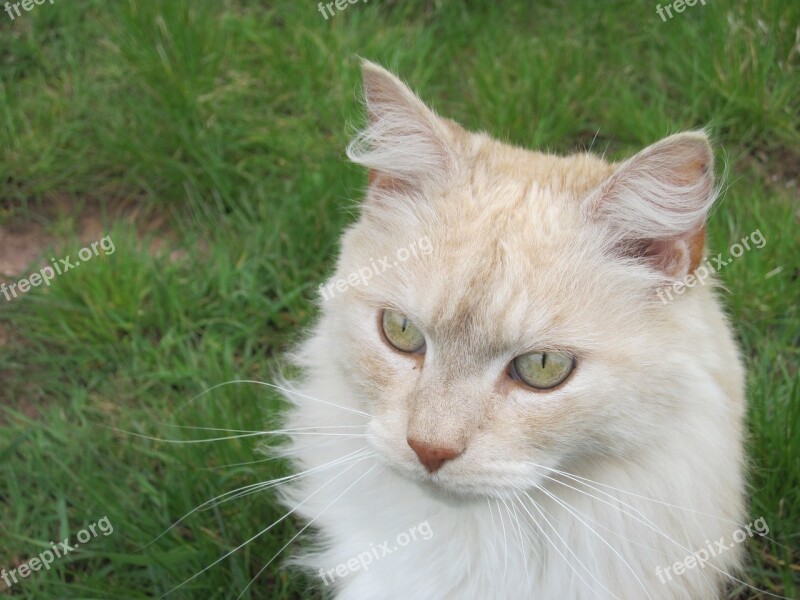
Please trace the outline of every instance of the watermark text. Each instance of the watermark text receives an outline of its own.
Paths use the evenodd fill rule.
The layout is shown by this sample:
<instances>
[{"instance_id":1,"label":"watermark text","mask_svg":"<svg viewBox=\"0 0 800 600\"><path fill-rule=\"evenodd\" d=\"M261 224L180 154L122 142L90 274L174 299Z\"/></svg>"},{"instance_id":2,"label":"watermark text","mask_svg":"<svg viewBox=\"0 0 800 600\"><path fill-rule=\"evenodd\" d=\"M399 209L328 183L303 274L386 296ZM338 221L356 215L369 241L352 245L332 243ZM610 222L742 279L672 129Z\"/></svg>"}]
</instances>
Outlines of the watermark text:
<instances>
[{"instance_id":1,"label":"watermark text","mask_svg":"<svg viewBox=\"0 0 800 600\"><path fill-rule=\"evenodd\" d=\"M370 265L359 268L357 272L350 273L346 278L342 278L320 285L319 289L323 299L326 301L335 296L336 291L344 293L349 287L367 286L372 277L379 275L407 260L412 256L426 255L431 253L432 249L431 243L428 237L423 237L406 247L398 249L395 256L396 260L392 261L387 255L377 261L372 260Z\"/></svg>"},{"instance_id":2,"label":"watermark text","mask_svg":"<svg viewBox=\"0 0 800 600\"><path fill-rule=\"evenodd\" d=\"M658 296L662 303L666 304L673 299L673 292L677 295L683 294L689 288L699 285L704 285L707 278L712 274L732 263L734 259L742 256L745 251L753 248L760 249L766 245L766 240L761 232L757 229L734 244L729 248L729 257L725 260L721 252L713 257L706 257L702 263L690 274L681 281L677 281L668 287L657 291Z\"/></svg>"},{"instance_id":3,"label":"watermark text","mask_svg":"<svg viewBox=\"0 0 800 600\"><path fill-rule=\"evenodd\" d=\"M20 294L26 293L33 287L37 287L44 283L48 288L51 281L56 275L60 275L99 255L98 247L103 250L105 256L115 253L115 245L110 236L106 236L98 241L93 242L88 246L81 249L78 253L78 259L71 259L70 255L60 259L50 258L52 266L48 265L43 267L37 272L31 273L28 277L13 283L0 282L0 292L9 302Z\"/></svg>"},{"instance_id":4,"label":"watermark text","mask_svg":"<svg viewBox=\"0 0 800 600\"><path fill-rule=\"evenodd\" d=\"M4 9L12 21L17 17L21 16L20 5L26 12L30 12L33 9L35 5L41 5L48 1L51 5L54 4L54 0L22 0L19 2L5 2Z\"/></svg>"},{"instance_id":5,"label":"watermark text","mask_svg":"<svg viewBox=\"0 0 800 600\"><path fill-rule=\"evenodd\" d=\"M431 540L433 532L427 520L410 528L408 532L401 532L397 536L392 546L390 540L378 545L370 544L370 549L365 551L332 569L327 570L320 568L318 573L327 587L337 578L345 578L348 574L362 570L366 572L372 563L399 550L414 541L423 540Z\"/></svg>"},{"instance_id":6,"label":"watermark text","mask_svg":"<svg viewBox=\"0 0 800 600\"><path fill-rule=\"evenodd\" d=\"M682 560L664 568L658 566L655 570L662 584L672 580L672 574L681 575L687 571L699 566L704 569L710 558L715 557L732 548L757 534L763 537L769 533L769 528L763 516L753 522L734 531L732 535L733 543L727 544L724 536L714 541L707 541L707 548L702 548L687 556Z\"/></svg>"},{"instance_id":7,"label":"watermark text","mask_svg":"<svg viewBox=\"0 0 800 600\"><path fill-rule=\"evenodd\" d=\"M44 569L49 570L56 559L60 559L97 537L101 532L105 538L114 532L114 528L108 517L105 516L77 533L74 540L68 537L57 543L50 541L51 549L45 550L29 560L13 569L9 570L4 569L0 570L0 577L8 589L33 573Z\"/></svg>"}]
</instances>

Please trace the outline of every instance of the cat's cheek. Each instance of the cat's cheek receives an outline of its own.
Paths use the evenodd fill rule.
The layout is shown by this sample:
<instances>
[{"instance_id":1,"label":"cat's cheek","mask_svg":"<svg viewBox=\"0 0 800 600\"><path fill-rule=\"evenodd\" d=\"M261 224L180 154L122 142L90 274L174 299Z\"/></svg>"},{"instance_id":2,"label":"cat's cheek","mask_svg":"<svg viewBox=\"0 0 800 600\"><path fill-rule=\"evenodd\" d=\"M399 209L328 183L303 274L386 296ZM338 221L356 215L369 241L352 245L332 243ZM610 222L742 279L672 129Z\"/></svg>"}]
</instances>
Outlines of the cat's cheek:
<instances>
[{"instance_id":1,"label":"cat's cheek","mask_svg":"<svg viewBox=\"0 0 800 600\"><path fill-rule=\"evenodd\" d=\"M367 399L367 408L377 426L375 434L386 440L380 445L384 451L393 455L411 452L406 442L409 417L409 403L415 392L421 371L414 364L403 357L397 357L378 351L361 350L356 357L357 366L352 369L348 376L354 388Z\"/></svg>"},{"instance_id":2,"label":"cat's cheek","mask_svg":"<svg viewBox=\"0 0 800 600\"><path fill-rule=\"evenodd\" d=\"M551 391L534 391L519 385L503 386L491 411L487 411L484 426L487 435L494 436L502 452L497 456L520 462L531 461L548 465L557 463L562 456L573 453L577 450L594 445L590 438L598 421L587 398L591 391L579 378Z\"/></svg>"},{"instance_id":3,"label":"cat's cheek","mask_svg":"<svg viewBox=\"0 0 800 600\"><path fill-rule=\"evenodd\" d=\"M348 320L346 324L337 323L329 337L333 340L330 346L333 360L352 387L369 400L373 406L385 403L386 391L395 389L401 381L409 379L409 375L414 373L415 363L399 361L384 347L384 343L376 337L376 333L359 322Z\"/></svg>"},{"instance_id":4,"label":"cat's cheek","mask_svg":"<svg viewBox=\"0 0 800 600\"><path fill-rule=\"evenodd\" d=\"M408 412L405 403L402 398L392 397L385 403L383 410L377 414L373 413L374 417L370 422L367 429L370 446L378 452L378 460L392 468L405 477L414 480L419 480L422 476L417 458L407 442Z\"/></svg>"}]
</instances>

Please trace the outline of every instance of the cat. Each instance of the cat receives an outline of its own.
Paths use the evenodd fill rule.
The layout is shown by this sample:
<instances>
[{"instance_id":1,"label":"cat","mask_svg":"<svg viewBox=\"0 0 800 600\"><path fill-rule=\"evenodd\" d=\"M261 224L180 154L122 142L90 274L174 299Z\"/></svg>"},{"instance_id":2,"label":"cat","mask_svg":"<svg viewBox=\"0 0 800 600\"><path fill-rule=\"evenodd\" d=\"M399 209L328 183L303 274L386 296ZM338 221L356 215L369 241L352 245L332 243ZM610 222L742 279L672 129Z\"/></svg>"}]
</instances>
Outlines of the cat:
<instances>
[{"instance_id":1,"label":"cat","mask_svg":"<svg viewBox=\"0 0 800 600\"><path fill-rule=\"evenodd\" d=\"M713 153L705 131L672 134L618 164L588 153L558 156L512 147L436 115L397 76L366 60L362 69L368 124L347 149L350 160L368 169L368 187L358 220L344 232L334 280L343 280L419 239L429 239L430 251L393 264L369 280L321 302L319 320L291 358L303 373L288 385L286 425L293 432L288 451L298 472L281 499L318 537L292 559L338 600L441 599L716 599L741 565L744 550L730 538L745 516L743 426L745 402L743 369L731 329L712 286L691 285L692 274L704 256L705 221L717 195ZM657 292L678 280L686 280L687 292L665 303ZM699 553L724 537L726 548L707 558Z\"/></svg>"}]
</instances>

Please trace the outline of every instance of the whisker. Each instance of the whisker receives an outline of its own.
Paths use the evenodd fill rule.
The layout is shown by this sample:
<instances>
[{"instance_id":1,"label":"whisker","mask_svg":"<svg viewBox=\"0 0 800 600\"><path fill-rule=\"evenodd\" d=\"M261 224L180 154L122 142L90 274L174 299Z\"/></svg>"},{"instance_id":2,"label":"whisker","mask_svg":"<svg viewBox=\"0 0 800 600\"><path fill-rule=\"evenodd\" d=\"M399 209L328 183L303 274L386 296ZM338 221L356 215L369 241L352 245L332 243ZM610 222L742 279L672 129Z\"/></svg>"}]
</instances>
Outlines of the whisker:
<instances>
[{"instance_id":1,"label":"whisker","mask_svg":"<svg viewBox=\"0 0 800 600\"><path fill-rule=\"evenodd\" d=\"M310 445L295 444L292 449L284 447L267 445L264 447L269 449L269 456L261 459L236 463L232 463L211 467L200 468L199 470L208 471L213 471L243 466L247 466L284 459L290 459L298 453L296 452L302 452L310 448L317 450L330 447L331 445L340 444L342 440L335 438L319 441L315 441Z\"/></svg>"},{"instance_id":2,"label":"whisker","mask_svg":"<svg viewBox=\"0 0 800 600\"><path fill-rule=\"evenodd\" d=\"M499 590L498 596L502 597L505 596L506 584L506 567L508 563L508 555L504 538L503 543L503 575L498 582ZM492 556L486 562L492 569L500 560L500 550L492 535L492 543L490 544L492 551ZM500 514L500 503L494 498L486 496L486 505L489 509L489 513L492 524L492 529L497 532L497 526L494 519L494 510L492 507L492 499L497 506L497 513ZM501 518L500 525L505 529ZM505 531L503 531L503 537L505 538Z\"/></svg>"},{"instance_id":3,"label":"whisker","mask_svg":"<svg viewBox=\"0 0 800 600\"><path fill-rule=\"evenodd\" d=\"M339 433L317 432L292 432L291 430L259 431L245 433L238 435L199 439L185 440L179 440L166 438L162 438L102 425L102 427L121 433L148 440L166 443L177 444L194 444L241 439L261 436L310 435L325 436L348 437L352 438L361 437L369 437L371 434L363 433Z\"/></svg>"},{"instance_id":4,"label":"whisker","mask_svg":"<svg viewBox=\"0 0 800 600\"><path fill-rule=\"evenodd\" d=\"M173 428L208 431L219 431L233 433L251 433L255 434L260 433L284 433L319 430L324 429L358 428L363 429L365 425L342 425L320 426L302 427L267 431L261 430L251 430L231 429L212 427L191 426L170 424L164 426Z\"/></svg>"},{"instance_id":5,"label":"whisker","mask_svg":"<svg viewBox=\"0 0 800 600\"><path fill-rule=\"evenodd\" d=\"M508 545L505 525L500 506L499 502L497 498L495 498L495 503L497 507L500 518L502 528L504 545L504 560L503 581L505 581L507 571L508 561Z\"/></svg>"},{"instance_id":6,"label":"whisker","mask_svg":"<svg viewBox=\"0 0 800 600\"><path fill-rule=\"evenodd\" d=\"M644 591L648 598L652 598L644 584L627 561L622 556L612 545L599 534L563 502L554 495L547 491L541 486L534 484L539 491L541 491L573 515L608 547L625 565L637 581ZM542 510L546 511L542 506Z\"/></svg>"},{"instance_id":7,"label":"whisker","mask_svg":"<svg viewBox=\"0 0 800 600\"><path fill-rule=\"evenodd\" d=\"M533 498L520 488L513 486L524 494L530 499L533 506L540 514L545 521L580 565L601 587L618 600L620 599L606 588L583 563L580 559L558 533L554 527L545 516ZM536 520L519 497L517 493L513 493L523 508L529 515L535 524L546 538L551 545L567 564L581 581L591 590L592 587L575 568L568 559L564 555L557 546L547 534L544 529Z\"/></svg>"},{"instance_id":8,"label":"whisker","mask_svg":"<svg viewBox=\"0 0 800 600\"><path fill-rule=\"evenodd\" d=\"M592 487L587 484L592 484L606 488L621 493L658 504L712 518L740 527L747 527L745 525L724 517L682 506L673 504L629 491L625 490L584 477L573 474L550 467L546 467L529 461L525 461L526 463L539 468L551 471L574 480L578 483ZM766 536L761 536L777 545L788 550L792 549L781 544L775 540ZM601 489L596 491L603 493ZM616 499L615 495L611 497Z\"/></svg>"},{"instance_id":9,"label":"whisker","mask_svg":"<svg viewBox=\"0 0 800 600\"><path fill-rule=\"evenodd\" d=\"M285 544L278 551L259 571L242 591L236 600L241 600L244 594L276 558L298 537L332 506L338 500L365 477L371 473L378 465L374 464L364 473L360 476L327 505L314 517L304 526Z\"/></svg>"},{"instance_id":10,"label":"whisker","mask_svg":"<svg viewBox=\"0 0 800 600\"><path fill-rule=\"evenodd\" d=\"M523 560L523 565L525 573L525 577L526 585L530 585L531 579L528 570L528 562L525 555L524 537L519 517L519 516L512 500L510 503L513 511L514 517L516 521L519 532L520 538L520 546L521 553ZM532 542L532 547L536 545Z\"/></svg>"},{"instance_id":11,"label":"whisker","mask_svg":"<svg viewBox=\"0 0 800 600\"><path fill-rule=\"evenodd\" d=\"M536 548L536 541L527 536L530 541L531 539L532 547L532 548L542 569L544 570L544 563L543 563L541 555L539 553ZM512 507L514 505L513 501L512 503ZM516 507L515 509L515 514L516 512ZM523 517L524 519L524 514Z\"/></svg>"},{"instance_id":12,"label":"whisker","mask_svg":"<svg viewBox=\"0 0 800 600\"><path fill-rule=\"evenodd\" d=\"M372 415L360 410L342 406L331 402L315 398L288 388L271 383L254 380L249 380L244 379L240 380L233 380L217 384L192 398L179 407L176 412L180 411L187 405L193 402L219 388L231 385L242 384L251 384L269 387L289 394L293 394L297 396L360 415L372 419Z\"/></svg>"},{"instance_id":13,"label":"whisker","mask_svg":"<svg viewBox=\"0 0 800 600\"><path fill-rule=\"evenodd\" d=\"M362 448L330 462L320 466L314 467L300 473L295 473L265 482L260 482L247 487L252 489L243 490L241 489L232 496L226 498L215 502L211 506L207 506L202 510L207 510L229 501L234 500L255 493L276 487L319 471L326 470L332 467L358 459L370 457L376 455L377 453L366 448Z\"/></svg>"},{"instance_id":14,"label":"whisker","mask_svg":"<svg viewBox=\"0 0 800 600\"><path fill-rule=\"evenodd\" d=\"M671 542L687 553L687 555L694 553L689 549L662 531L647 518L641 511L620 499L581 481L576 481L626 506L637 513L641 514L645 520L640 519L635 515L583 490L574 487L562 481L543 474L543 476L559 484L584 494L606 504L641 523ZM783 600L791 600L790 598L757 588L739 579L708 561L705 564L733 581L741 584L752 590ZM530 462L527 463L539 468L556 472L557 470ZM565 476L575 479L575 477L563 472L558 472Z\"/></svg>"},{"instance_id":15,"label":"whisker","mask_svg":"<svg viewBox=\"0 0 800 600\"><path fill-rule=\"evenodd\" d=\"M576 483L586 486L618 503L627 507L642 517L641 519L635 514L624 509L582 489L576 488L548 475L543 474L544 477L559 484L567 487L605 504L619 511L624 515L629 517L644 525L681 549L688 554L693 553L690 549L679 542L670 536L661 529L641 511L635 507L617 497L596 488L586 483L576 480ZM700 572L704 579L713 587L708 577L704 572ZM563 475L569 477L569 474Z\"/></svg>"},{"instance_id":16,"label":"whisker","mask_svg":"<svg viewBox=\"0 0 800 600\"><path fill-rule=\"evenodd\" d=\"M252 465L279 460L287 457L283 456L271 456L266 458L256 460L237 463L231 463L223 465L212 467L205 467L199 470L209 471L213 471L225 469Z\"/></svg>"},{"instance_id":17,"label":"whisker","mask_svg":"<svg viewBox=\"0 0 800 600\"><path fill-rule=\"evenodd\" d=\"M177 586L165 593L159 598L164 598L170 594L196 578L215 566L268 531L287 518L314 496L331 483L343 475L359 463L367 458L361 458L347 467L324 484L299 504L267 527L238 546L225 554L206 567Z\"/></svg>"},{"instance_id":18,"label":"whisker","mask_svg":"<svg viewBox=\"0 0 800 600\"><path fill-rule=\"evenodd\" d=\"M516 538L518 547L522 553L523 550L520 533L520 527L518 518L513 518L511 511L508 504L504 498L499 498L505 507L510 522L511 530ZM516 530L513 526L516 521Z\"/></svg>"},{"instance_id":19,"label":"whisker","mask_svg":"<svg viewBox=\"0 0 800 600\"><path fill-rule=\"evenodd\" d=\"M596 488L589 484L579 481L575 482L586 486L611 499L629 508L643 518L641 519L634 514L626 511L619 507L599 497L589 493L584 490L572 486L558 479L552 477L546 474L540 475L554 482L585 495L610 506L639 522L647 526L652 530L658 533L685 551L692 552L662 531L643 513L640 510L617 497ZM528 462L528 464L547 470L555 471L555 470ZM574 479L571 475L564 472L559 472L564 476Z\"/></svg>"},{"instance_id":20,"label":"whisker","mask_svg":"<svg viewBox=\"0 0 800 600\"><path fill-rule=\"evenodd\" d=\"M494 514L490 498L487 495L486 499L487 507L488 507L493 528L496 528ZM497 545L493 543L492 547L494 558L495 560L499 560L499 555ZM501 590L505 591L505 572L503 577L501 580L503 586ZM498 510L499 512L499 505Z\"/></svg>"},{"instance_id":21,"label":"whisker","mask_svg":"<svg viewBox=\"0 0 800 600\"><path fill-rule=\"evenodd\" d=\"M580 515L598 527L612 534L629 543L646 549L660 554L665 557L667 556L664 552L632 539L628 538L604 525L571 505L571 509L576 511ZM540 491L548 495L552 495L552 499L557 502L563 502L567 505L565 508L569 505L564 498L560 498L554 493L548 492L547 489L537 484L534 480L530 480L529 483Z\"/></svg>"},{"instance_id":22,"label":"whisker","mask_svg":"<svg viewBox=\"0 0 800 600\"><path fill-rule=\"evenodd\" d=\"M544 477L554 482L592 498L609 506L649 528L677 546L689 554L693 552L664 532L643 513L635 507L612 495L597 489L586 483L576 482L587 486L621 504L629 508L636 513L638 513L642 518L622 508L588 492L570 485L560 480L545 474L540 474ZM539 468L547 469L540 466Z\"/></svg>"},{"instance_id":23,"label":"whisker","mask_svg":"<svg viewBox=\"0 0 800 600\"><path fill-rule=\"evenodd\" d=\"M229 491L204 502L193 509L181 517L150 542L140 548L139 551L143 550L156 542L189 517L199 511L204 510L214 502L243 490L256 488L270 482L259 482ZM276 481L285 482L300 478L320 470L324 470L338 464L345 459L350 458L361 458L361 456L352 456L360 452L365 453L368 449L364 448L353 452L345 456L320 466L309 469L300 473L286 476L271 481Z\"/></svg>"},{"instance_id":24,"label":"whisker","mask_svg":"<svg viewBox=\"0 0 800 600\"><path fill-rule=\"evenodd\" d=\"M264 435L262 432L252 433L233 436L229 436L214 438L210 438L198 440L177 440L162 438L125 430L109 426L101 425L101 427L120 433L140 438L158 442L181 444L187 444L200 443L229 440L260 436Z\"/></svg>"}]
</instances>

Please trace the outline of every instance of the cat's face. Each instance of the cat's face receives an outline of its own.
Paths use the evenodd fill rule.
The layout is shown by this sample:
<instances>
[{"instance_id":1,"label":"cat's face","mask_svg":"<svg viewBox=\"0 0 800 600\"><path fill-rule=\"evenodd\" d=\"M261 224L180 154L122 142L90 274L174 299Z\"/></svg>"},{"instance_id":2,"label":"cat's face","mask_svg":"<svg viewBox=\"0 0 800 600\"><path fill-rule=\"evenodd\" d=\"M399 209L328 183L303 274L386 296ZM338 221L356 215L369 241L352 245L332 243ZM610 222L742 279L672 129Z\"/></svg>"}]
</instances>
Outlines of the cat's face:
<instances>
[{"instance_id":1,"label":"cat's face","mask_svg":"<svg viewBox=\"0 0 800 600\"><path fill-rule=\"evenodd\" d=\"M372 169L370 187L360 220L345 235L335 280L386 259L378 274L328 301L324 315L342 351L335 360L364 399L364 410L371 414L370 439L385 461L410 478L449 492L470 495L497 493L539 482L548 471L594 455L634 453L661 432L666 421L680 418L677 407L652 390L668 385L679 390L686 357L670 345L681 338L672 317L653 293L664 280L688 274L702 252L702 221L713 196L711 153L702 134L672 136L618 166L587 155L559 158L508 147L481 135L472 135L432 114L392 75L372 65L365 66L365 83L371 126L350 155Z\"/></svg>"}]
</instances>

